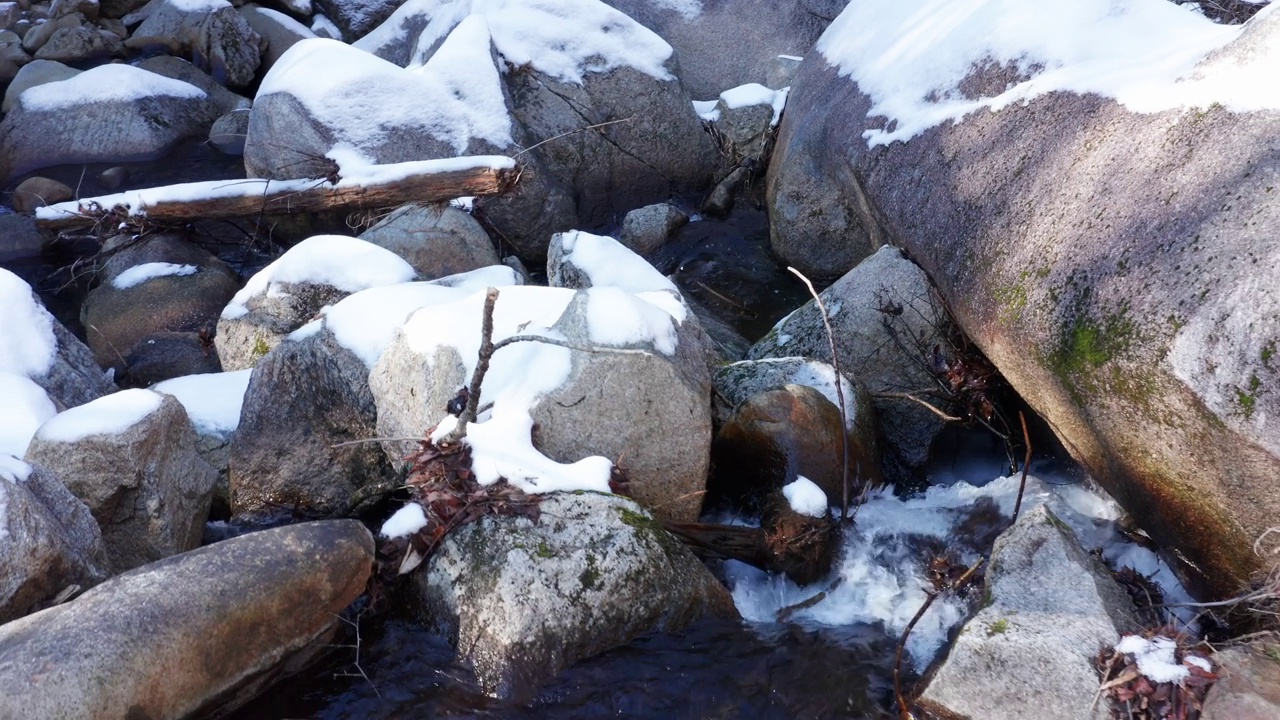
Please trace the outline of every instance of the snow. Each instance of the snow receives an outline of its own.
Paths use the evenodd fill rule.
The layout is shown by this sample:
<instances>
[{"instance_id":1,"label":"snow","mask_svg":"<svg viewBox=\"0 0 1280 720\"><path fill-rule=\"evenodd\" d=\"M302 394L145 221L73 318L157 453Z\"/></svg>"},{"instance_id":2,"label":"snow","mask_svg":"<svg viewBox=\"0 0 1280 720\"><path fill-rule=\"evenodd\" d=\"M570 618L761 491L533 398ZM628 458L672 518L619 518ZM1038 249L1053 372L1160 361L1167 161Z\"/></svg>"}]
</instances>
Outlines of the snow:
<instances>
[{"instance_id":1,"label":"snow","mask_svg":"<svg viewBox=\"0 0 1280 720\"><path fill-rule=\"evenodd\" d=\"M1148 639L1135 635L1126 635L1115 646L1115 650L1126 654L1133 655L1140 673L1155 683L1180 683L1191 674L1186 667L1175 660L1176 640L1158 635Z\"/></svg>"},{"instance_id":2,"label":"snow","mask_svg":"<svg viewBox=\"0 0 1280 720\"><path fill-rule=\"evenodd\" d=\"M694 100L692 103L696 114L705 121L710 122L715 122L720 119L719 100L700 101Z\"/></svg>"},{"instance_id":3,"label":"snow","mask_svg":"<svg viewBox=\"0 0 1280 720\"><path fill-rule=\"evenodd\" d=\"M991 498L1004 516L1011 516L1021 478L1017 476L1000 477L979 488L961 481L950 486L933 486L924 493L907 499L897 498L888 487L873 491L858 511L855 524L843 528L842 553L829 579L803 589L781 576L772 576L739 562L726 563L726 574L737 607L746 621L775 624L779 610L807 600L832 582L839 581L821 602L792 614L792 621L814 628L847 626L856 623L882 624L889 635L900 635L925 599L926 588L931 588L923 567L919 536L948 540L967 515L967 510L981 497ZM1022 512L1046 503L1054 514L1070 527L1086 549L1102 548L1104 556L1127 556L1116 548L1131 547L1114 528L1120 512L1114 502L1081 486L1064 484L1062 478L1039 478L1032 474L1027 480ZM922 670L947 643L948 633L965 620L966 606L949 596L939 597L913 630L906 646L916 668ZM1187 593L1175 583L1161 588L1170 603ZM970 564L975 557L958 558Z\"/></svg>"},{"instance_id":4,"label":"snow","mask_svg":"<svg viewBox=\"0 0 1280 720\"><path fill-rule=\"evenodd\" d=\"M387 539L396 539L410 536L422 529L428 524L423 507L414 501L405 505L385 521L379 532L380 536Z\"/></svg>"},{"instance_id":5,"label":"snow","mask_svg":"<svg viewBox=\"0 0 1280 720\"><path fill-rule=\"evenodd\" d=\"M836 385L837 375L833 366L825 362L809 358L790 356L778 358L764 358L731 363L729 367L748 365L771 364L786 366L795 365L791 372L777 379L778 386L789 384L808 386L818 391L836 407L840 406ZM845 404L845 417L848 429L854 428L858 416L857 389L847 378L840 376ZM777 343L780 347L790 340L790 336L779 335Z\"/></svg>"},{"instance_id":6,"label":"snow","mask_svg":"<svg viewBox=\"0 0 1280 720\"><path fill-rule=\"evenodd\" d=\"M54 318L36 299L30 286L20 278L4 268L0 268L0 371L30 377L41 377L47 373L56 358L57 342L53 328Z\"/></svg>"},{"instance_id":7,"label":"snow","mask_svg":"<svg viewBox=\"0 0 1280 720\"><path fill-rule=\"evenodd\" d=\"M159 262L146 263L131 267L117 275L111 282L112 286L117 289L127 289L143 283L153 278L171 276L186 276L196 273L199 269L194 265Z\"/></svg>"},{"instance_id":8,"label":"snow","mask_svg":"<svg viewBox=\"0 0 1280 720\"><path fill-rule=\"evenodd\" d=\"M519 342L502 349L493 355L482 389L482 404L494 403L488 413L481 413L480 421L468 425L465 441L472 447L472 467L480 484L494 483L501 477L529 492L580 489L607 492L611 463L603 457L590 457L571 464L555 463L531 447L532 407L542 397L562 385L571 373L571 352L567 348L536 342ZM474 371L481 338L476 330L481 324L485 292L477 292L459 301L414 312L401 330L410 350L430 358L442 347L455 347L468 379ZM570 289L527 286L502 288L494 308L494 342L516 335L535 335L563 339L559 333L551 329L577 293ZM451 415L437 429L437 438L450 431Z\"/></svg>"},{"instance_id":9,"label":"snow","mask_svg":"<svg viewBox=\"0 0 1280 720\"><path fill-rule=\"evenodd\" d=\"M610 285L633 293L665 290L678 292L674 283L636 253L613 238L575 230L560 234L560 241L565 254L565 261L582 270L588 277L592 286Z\"/></svg>"},{"instance_id":10,"label":"snow","mask_svg":"<svg viewBox=\"0 0 1280 720\"><path fill-rule=\"evenodd\" d=\"M1183 107L1206 107L1217 102L1236 112L1280 108L1280 84L1273 81L1280 69L1280 42L1259 49L1247 63L1205 57L1266 21L1280 6L1272 3L1243 26L1219 25L1192 11L1164 0L911 0L867 0L849 4L818 41L815 49L872 100L868 117L885 117L885 127L864 132L869 147L908 140L927 129L985 108L995 112L1013 103L1026 102L1055 91L1096 94L1114 99L1133 111L1147 113ZM1016 68L1021 78L993 97L967 98L956 88L975 66L989 63Z\"/></svg>"},{"instance_id":11,"label":"snow","mask_svg":"<svg viewBox=\"0 0 1280 720\"><path fill-rule=\"evenodd\" d=\"M148 208L161 203L195 201L226 198L260 198L267 192L299 192L318 187L324 180L305 178L285 180L251 179L229 181L224 180L187 183L130 191L38 208L35 217L40 220L57 220L87 212L90 202L104 208L122 208L131 217L145 217ZM362 188L381 183L390 183L413 175L464 171L474 169L504 170L515 168L515 160L505 156L469 156L379 165L369 163L367 159L346 144L338 144L327 156L339 162L339 182L331 186L336 189Z\"/></svg>"},{"instance_id":12,"label":"snow","mask_svg":"<svg viewBox=\"0 0 1280 720\"><path fill-rule=\"evenodd\" d=\"M408 282L416 276L414 269L405 261L390 251L368 242L350 237L334 235L319 235L307 239L291 248L279 258L253 276L233 298L221 314L224 319L240 318L248 313L247 301L256 296L284 293L286 284L308 283L330 286L351 294L375 286Z\"/></svg>"},{"instance_id":13,"label":"snow","mask_svg":"<svg viewBox=\"0 0 1280 720\"><path fill-rule=\"evenodd\" d=\"M201 434L228 438L239 425L242 404L252 373L252 368L238 371L181 376L160 382L151 387L153 391L175 397L184 407L195 429Z\"/></svg>"},{"instance_id":14,"label":"snow","mask_svg":"<svg viewBox=\"0 0 1280 720\"><path fill-rule=\"evenodd\" d=\"M125 64L107 64L90 69L70 78L29 88L21 93L18 100L26 111L51 112L111 102L137 102L149 98L164 97L198 99L206 97L206 93L193 85Z\"/></svg>"},{"instance_id":15,"label":"snow","mask_svg":"<svg viewBox=\"0 0 1280 720\"><path fill-rule=\"evenodd\" d=\"M1189 654L1184 656L1183 661L1184 664L1194 666L1206 672L1212 672L1212 665L1210 661L1204 658L1194 655Z\"/></svg>"},{"instance_id":16,"label":"snow","mask_svg":"<svg viewBox=\"0 0 1280 720\"><path fill-rule=\"evenodd\" d=\"M24 376L0 371L0 398L5 398L0 405L0 455L7 453L19 457L24 456L30 441L38 428L47 420L57 414L57 408L42 388Z\"/></svg>"},{"instance_id":17,"label":"snow","mask_svg":"<svg viewBox=\"0 0 1280 720\"><path fill-rule=\"evenodd\" d=\"M482 19L458 28L459 38L448 40L441 49L445 52L436 71L428 67L407 70L360 49L326 38L307 38L292 45L270 69L261 84L257 98L280 92L296 98L319 123L333 131L335 143L346 143L359 148L375 147L388 141L387 134L392 128L400 132L419 131L451 146L457 154L465 154L473 141L481 141L500 148L513 144L510 119L487 43L476 45L487 32Z\"/></svg>"},{"instance_id":18,"label":"snow","mask_svg":"<svg viewBox=\"0 0 1280 720\"><path fill-rule=\"evenodd\" d=\"M790 91L789 87L778 90L773 90L757 83L749 83L722 92L718 99L728 109L734 109L756 105L767 105L772 107L773 111L771 126L776 126L780 118Z\"/></svg>"},{"instance_id":19,"label":"snow","mask_svg":"<svg viewBox=\"0 0 1280 720\"><path fill-rule=\"evenodd\" d=\"M649 0L654 5L660 8L673 11L678 13L687 20L691 20L699 16L702 11L702 5L701 0Z\"/></svg>"},{"instance_id":20,"label":"snow","mask_svg":"<svg viewBox=\"0 0 1280 720\"><path fill-rule=\"evenodd\" d=\"M823 490L809 479L803 476L798 476L796 480L784 486L782 491L792 510L802 515L820 518L826 515L828 508L828 500Z\"/></svg>"},{"instance_id":21,"label":"snow","mask_svg":"<svg viewBox=\"0 0 1280 720\"><path fill-rule=\"evenodd\" d=\"M624 290L611 286L595 286L585 290L587 297L586 316L589 336L593 345L621 347L645 345L651 343L658 352L668 356L674 355L678 344L676 321L667 311Z\"/></svg>"},{"instance_id":22,"label":"snow","mask_svg":"<svg viewBox=\"0 0 1280 720\"><path fill-rule=\"evenodd\" d=\"M210 12L227 7L231 7L231 3L226 0L164 0L164 3L173 8L184 12L195 13L203 13Z\"/></svg>"},{"instance_id":23,"label":"snow","mask_svg":"<svg viewBox=\"0 0 1280 720\"><path fill-rule=\"evenodd\" d=\"M33 470L32 466L24 462L19 458L0 451L0 477L8 480L11 482L26 482Z\"/></svg>"},{"instance_id":24,"label":"snow","mask_svg":"<svg viewBox=\"0 0 1280 720\"><path fill-rule=\"evenodd\" d=\"M36 433L37 438L52 442L73 443L94 435L116 435L124 433L160 407L164 396L154 391L141 389L128 389L102 397L80 406L64 411L43 424Z\"/></svg>"},{"instance_id":25,"label":"snow","mask_svg":"<svg viewBox=\"0 0 1280 720\"><path fill-rule=\"evenodd\" d=\"M663 81L674 79L665 66L674 50L659 36L619 11L597 0L410 0L400 6L384 23L354 45L373 54L406 37L411 27L420 26L423 17L429 20L420 35L411 65L424 64L422 53L448 34L468 17L481 16L488 25L493 47L510 66L526 66L567 83L581 84L587 73L603 73L621 67L629 67ZM677 0L682 6L691 7L689 0Z\"/></svg>"},{"instance_id":26,"label":"snow","mask_svg":"<svg viewBox=\"0 0 1280 720\"><path fill-rule=\"evenodd\" d=\"M343 40L343 36L341 30L326 16L322 14L316 14L312 20L311 30L317 37L327 38L339 41Z\"/></svg>"}]
</instances>

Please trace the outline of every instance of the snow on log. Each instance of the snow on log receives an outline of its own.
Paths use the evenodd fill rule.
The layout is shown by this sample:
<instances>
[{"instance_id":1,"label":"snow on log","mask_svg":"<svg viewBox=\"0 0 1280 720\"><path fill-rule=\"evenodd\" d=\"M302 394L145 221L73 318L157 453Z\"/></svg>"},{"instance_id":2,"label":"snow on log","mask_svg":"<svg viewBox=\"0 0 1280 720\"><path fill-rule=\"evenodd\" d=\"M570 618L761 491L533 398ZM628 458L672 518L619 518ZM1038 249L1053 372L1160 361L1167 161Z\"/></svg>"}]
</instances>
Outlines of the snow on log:
<instances>
[{"instance_id":1,"label":"snow on log","mask_svg":"<svg viewBox=\"0 0 1280 720\"><path fill-rule=\"evenodd\" d=\"M37 225L54 230L91 226L109 220L116 223L150 222L184 222L201 219L222 219L303 212L391 207L416 202L442 202L465 196L497 195L512 189L520 175L515 161L505 156L475 156L380 165L335 166L330 177L281 180L253 179L198 182L136 190L57 204L36 209Z\"/></svg>"}]
</instances>

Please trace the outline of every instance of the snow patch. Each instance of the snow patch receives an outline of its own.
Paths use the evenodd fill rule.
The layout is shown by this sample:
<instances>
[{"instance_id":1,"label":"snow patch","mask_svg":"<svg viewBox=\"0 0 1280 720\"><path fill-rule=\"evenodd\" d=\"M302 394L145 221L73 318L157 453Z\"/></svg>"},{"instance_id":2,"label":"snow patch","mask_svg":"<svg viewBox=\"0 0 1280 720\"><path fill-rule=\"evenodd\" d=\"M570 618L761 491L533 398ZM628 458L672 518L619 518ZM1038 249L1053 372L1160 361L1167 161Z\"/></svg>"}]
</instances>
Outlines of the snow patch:
<instances>
[{"instance_id":1,"label":"snow patch","mask_svg":"<svg viewBox=\"0 0 1280 720\"><path fill-rule=\"evenodd\" d=\"M52 112L90 105L114 102L135 103L148 98L165 97L193 99L206 98L206 93L193 85L125 64L107 64L90 69L70 78L29 88L20 94L19 101L26 111Z\"/></svg>"},{"instance_id":2,"label":"snow patch","mask_svg":"<svg viewBox=\"0 0 1280 720\"><path fill-rule=\"evenodd\" d=\"M674 355L678 343L676 321L668 312L622 289L612 286L594 286L585 290L587 297L586 316L590 340L596 345L625 347L651 343L656 350L667 356Z\"/></svg>"},{"instance_id":3,"label":"snow patch","mask_svg":"<svg viewBox=\"0 0 1280 720\"><path fill-rule=\"evenodd\" d=\"M153 391L175 397L184 407L195 429L201 434L227 438L237 429L240 419L242 404L252 373L252 368L230 372L199 374L178 377L163 381L151 387Z\"/></svg>"},{"instance_id":4,"label":"snow patch","mask_svg":"<svg viewBox=\"0 0 1280 720\"><path fill-rule=\"evenodd\" d=\"M700 101L694 100L692 103L696 114L703 120L709 122L715 122L720 119L719 100Z\"/></svg>"},{"instance_id":5,"label":"snow patch","mask_svg":"<svg viewBox=\"0 0 1280 720\"><path fill-rule=\"evenodd\" d=\"M1115 646L1116 651L1134 656L1139 672L1155 683L1180 683L1191 674L1185 666L1176 662L1175 658L1176 640L1158 635L1149 639L1134 635L1126 635Z\"/></svg>"},{"instance_id":6,"label":"snow patch","mask_svg":"<svg viewBox=\"0 0 1280 720\"><path fill-rule=\"evenodd\" d=\"M414 269L404 260L390 251L368 242L354 238L334 235L321 235L312 237L296 245L251 278L224 309L222 317L229 320L242 317L248 313L247 303L252 297L285 292L283 285L306 283L330 286L351 294L375 286L408 282L416 276Z\"/></svg>"},{"instance_id":7,"label":"snow patch","mask_svg":"<svg viewBox=\"0 0 1280 720\"><path fill-rule=\"evenodd\" d=\"M611 286L635 293L664 290L678 292L673 282L662 274L642 257L613 238L575 230L560 234L560 241L565 253L565 261L582 270L588 277L592 286Z\"/></svg>"},{"instance_id":8,"label":"snow patch","mask_svg":"<svg viewBox=\"0 0 1280 720\"><path fill-rule=\"evenodd\" d=\"M789 94L790 87L774 90L757 83L749 83L722 92L718 99L728 110L757 105L767 105L772 107L773 113L771 127L776 126L780 118Z\"/></svg>"},{"instance_id":9,"label":"snow patch","mask_svg":"<svg viewBox=\"0 0 1280 720\"><path fill-rule=\"evenodd\" d=\"M164 396L154 391L141 389L127 389L105 396L80 406L64 411L43 424L36 433L36 437L50 442L73 443L94 435L121 435L159 408Z\"/></svg>"},{"instance_id":10,"label":"snow patch","mask_svg":"<svg viewBox=\"0 0 1280 720\"><path fill-rule=\"evenodd\" d=\"M26 463L17 457L5 453L0 450L0 477L11 482L26 482L33 470L32 466ZM0 516L4 515L0 510Z\"/></svg>"},{"instance_id":11,"label":"snow patch","mask_svg":"<svg viewBox=\"0 0 1280 720\"><path fill-rule=\"evenodd\" d=\"M7 453L22 458L36 430L45 422L57 414L56 407L43 388L24 376L0 371L0 398L4 399L0 406L0 455Z\"/></svg>"},{"instance_id":12,"label":"snow patch","mask_svg":"<svg viewBox=\"0 0 1280 720\"><path fill-rule=\"evenodd\" d=\"M31 287L23 280L4 268L0 268L0 371L30 377L41 377L47 373L56 358L57 342L53 328L54 318L36 299Z\"/></svg>"},{"instance_id":13,"label":"snow patch","mask_svg":"<svg viewBox=\"0 0 1280 720\"><path fill-rule=\"evenodd\" d=\"M134 287L154 278L170 276L185 276L194 274L200 270L194 265L159 262L146 263L131 267L122 272L112 280L112 286L117 289L126 289Z\"/></svg>"},{"instance_id":14,"label":"snow patch","mask_svg":"<svg viewBox=\"0 0 1280 720\"><path fill-rule=\"evenodd\" d=\"M828 508L828 498L820 487L804 476L798 476L796 480L784 486L782 491L792 510L802 515L820 518L826 515Z\"/></svg>"},{"instance_id":15,"label":"snow patch","mask_svg":"<svg viewBox=\"0 0 1280 720\"><path fill-rule=\"evenodd\" d=\"M1044 0L1032 3L1015 0L868 0L849 4L818 41L816 48L841 76L848 76L872 100L868 117L885 117L885 127L864 132L869 147L909 140L925 130L983 109L994 111L1056 91L1102 95L1116 100L1134 112L1150 113L1182 107L1205 107L1217 102L1236 112L1280 108L1280 43L1253 53L1247 64L1210 57L1211 53L1261 25L1280 5L1271 4L1242 26L1219 25L1168 0ZM1014 68L1021 79L992 97L968 98L957 89L975 66L989 64Z\"/></svg>"},{"instance_id":16,"label":"snow patch","mask_svg":"<svg viewBox=\"0 0 1280 720\"><path fill-rule=\"evenodd\" d=\"M402 507L384 522L379 532L380 537L392 540L410 536L422 529L428 524L423 507L415 502L410 502Z\"/></svg>"}]
</instances>

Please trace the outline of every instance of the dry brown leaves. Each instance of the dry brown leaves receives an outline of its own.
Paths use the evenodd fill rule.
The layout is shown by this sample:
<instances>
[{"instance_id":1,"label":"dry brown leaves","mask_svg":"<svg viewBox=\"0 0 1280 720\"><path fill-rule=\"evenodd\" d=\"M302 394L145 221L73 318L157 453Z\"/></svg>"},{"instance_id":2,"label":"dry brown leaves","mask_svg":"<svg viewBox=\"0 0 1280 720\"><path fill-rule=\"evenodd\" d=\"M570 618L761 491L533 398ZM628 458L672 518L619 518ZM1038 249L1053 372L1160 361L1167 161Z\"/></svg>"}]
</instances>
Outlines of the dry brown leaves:
<instances>
[{"instance_id":1,"label":"dry brown leaves","mask_svg":"<svg viewBox=\"0 0 1280 720\"><path fill-rule=\"evenodd\" d=\"M1200 716L1202 702L1209 688L1217 679L1217 675L1183 659L1193 653L1203 658L1208 657L1210 651L1193 639L1167 626L1143 632L1144 639L1160 636L1174 640L1176 644L1174 659L1189 671L1189 675L1180 682L1155 682L1141 673L1134 657L1111 648L1104 649L1096 658L1096 665L1102 680L1099 693L1113 701L1113 717L1117 720L1197 720Z\"/></svg>"},{"instance_id":2,"label":"dry brown leaves","mask_svg":"<svg viewBox=\"0 0 1280 720\"><path fill-rule=\"evenodd\" d=\"M430 556L449 533L467 524L488 516L524 516L536 522L539 517L539 498L503 481L484 486L477 482L471 468L471 450L463 443L437 444L428 440L422 440L417 451L406 457L410 467L405 483L409 487L412 501L422 506L427 524L411 537L381 541L377 551L379 576L385 583L393 580L408 565L415 566ZM406 564L406 557L413 558Z\"/></svg>"},{"instance_id":3,"label":"dry brown leaves","mask_svg":"<svg viewBox=\"0 0 1280 720\"><path fill-rule=\"evenodd\" d=\"M932 369L947 386L957 405L968 415L990 422L996 408L991 396L995 385L1001 379L998 371L979 351L967 347L957 348L950 356L935 344L932 356Z\"/></svg>"}]
</instances>

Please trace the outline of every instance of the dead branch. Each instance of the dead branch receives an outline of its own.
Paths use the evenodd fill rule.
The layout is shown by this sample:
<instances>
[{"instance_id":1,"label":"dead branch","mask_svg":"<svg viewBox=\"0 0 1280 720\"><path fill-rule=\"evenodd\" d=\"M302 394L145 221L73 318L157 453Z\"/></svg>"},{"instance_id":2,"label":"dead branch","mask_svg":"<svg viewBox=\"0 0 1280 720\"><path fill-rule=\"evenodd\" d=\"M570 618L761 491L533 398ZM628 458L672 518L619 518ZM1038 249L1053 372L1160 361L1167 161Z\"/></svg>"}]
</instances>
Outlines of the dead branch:
<instances>
[{"instance_id":1,"label":"dead branch","mask_svg":"<svg viewBox=\"0 0 1280 720\"><path fill-rule=\"evenodd\" d=\"M1025 490L1029 467L1032 455L1032 446L1024 413L1019 410L1019 417L1022 427L1026 451L1021 477L1019 489L1012 517L1012 522L1016 522L1019 514Z\"/></svg>"},{"instance_id":2,"label":"dead branch","mask_svg":"<svg viewBox=\"0 0 1280 720\"><path fill-rule=\"evenodd\" d=\"M825 305L809 279L794 267L787 267L788 271L797 276L805 285L816 303L823 321L828 341L832 364L835 374L835 382L841 422L842 450L841 462L842 478L842 499L841 520L846 523L849 518L850 487L848 473L849 446L848 433L848 421L843 390L843 378L834 339L834 335Z\"/></svg>"},{"instance_id":3,"label":"dead branch","mask_svg":"<svg viewBox=\"0 0 1280 720\"><path fill-rule=\"evenodd\" d=\"M405 173L388 172L385 180L374 179L366 183L345 182L335 176L326 178L293 180L250 179L219 184L193 183L78 200L54 205L37 215L37 225L54 231L96 225L114 226L123 223L183 223L195 220L240 218L264 215L335 210L355 210L389 207L418 202L444 202L460 196L501 195L514 187L519 169L480 166L458 170ZM165 198L163 192L151 202L146 201L143 193L173 190L174 199ZM194 197L179 200L184 190ZM382 171L396 166L378 166Z\"/></svg>"},{"instance_id":4,"label":"dead branch","mask_svg":"<svg viewBox=\"0 0 1280 720\"><path fill-rule=\"evenodd\" d=\"M896 650L893 677L895 695L900 709L900 716L902 720L913 720L909 705L902 691L901 682L901 665L907 639L915 626L931 606L937 598L949 591L957 591L961 589L973 578L975 573L984 564L985 559L981 557L962 574L952 582L938 589L931 591L926 591L926 599L907 625L900 639Z\"/></svg>"},{"instance_id":5,"label":"dead branch","mask_svg":"<svg viewBox=\"0 0 1280 720\"><path fill-rule=\"evenodd\" d=\"M875 398L908 400L919 404L935 414L945 422L963 422L962 418L949 415L930 403L910 393L890 392L878 392L870 394Z\"/></svg>"},{"instance_id":6,"label":"dead branch","mask_svg":"<svg viewBox=\"0 0 1280 720\"><path fill-rule=\"evenodd\" d=\"M498 289L490 287L486 292L482 318L481 341L476 364L470 383L466 405L459 415L456 426L444 439L441 444L456 443L466 435L466 427L469 422L475 422L483 379L487 373L492 356L496 349L492 339L494 310L499 293Z\"/></svg>"}]
</instances>

